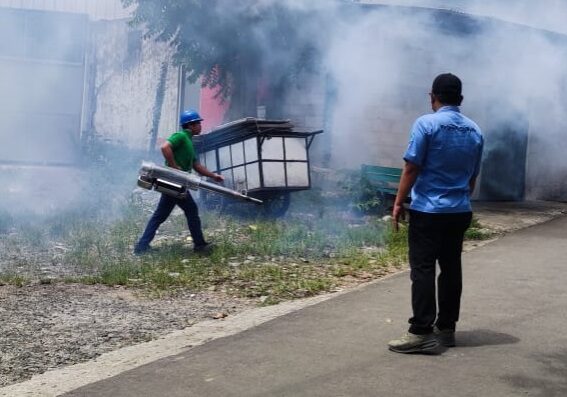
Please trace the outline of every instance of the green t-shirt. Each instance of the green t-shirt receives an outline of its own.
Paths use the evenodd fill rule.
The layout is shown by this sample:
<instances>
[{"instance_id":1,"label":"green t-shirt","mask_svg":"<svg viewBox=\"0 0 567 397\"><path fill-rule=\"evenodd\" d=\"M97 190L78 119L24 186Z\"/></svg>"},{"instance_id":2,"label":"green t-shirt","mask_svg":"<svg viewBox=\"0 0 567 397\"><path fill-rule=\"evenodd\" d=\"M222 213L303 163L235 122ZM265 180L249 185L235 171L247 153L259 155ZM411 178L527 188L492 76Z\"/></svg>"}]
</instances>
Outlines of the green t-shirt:
<instances>
[{"instance_id":1,"label":"green t-shirt","mask_svg":"<svg viewBox=\"0 0 567 397\"><path fill-rule=\"evenodd\" d=\"M196 155L191 137L191 133L181 130L171 135L167 140L171 145L173 152L175 161L183 171L191 172L193 168L193 164L196 160Z\"/></svg>"}]
</instances>

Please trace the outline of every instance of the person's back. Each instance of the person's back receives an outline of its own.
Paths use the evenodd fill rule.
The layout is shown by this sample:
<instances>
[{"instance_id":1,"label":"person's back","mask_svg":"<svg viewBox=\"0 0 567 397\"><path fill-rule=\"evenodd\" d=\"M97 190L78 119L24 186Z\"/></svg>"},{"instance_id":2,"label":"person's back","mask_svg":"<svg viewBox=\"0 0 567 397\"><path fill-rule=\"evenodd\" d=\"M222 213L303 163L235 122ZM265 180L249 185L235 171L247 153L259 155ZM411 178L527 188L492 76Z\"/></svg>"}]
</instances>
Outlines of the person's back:
<instances>
[{"instance_id":1,"label":"person's back","mask_svg":"<svg viewBox=\"0 0 567 397\"><path fill-rule=\"evenodd\" d=\"M462 286L461 254L464 235L472 220L470 199L480 167L483 144L482 132L475 123L460 113L459 107L463 99L461 93L462 85L460 79L454 75L447 73L436 77L432 85L431 100L432 109L435 113L418 118L412 128L410 141L404 157L405 162L392 214L394 225L397 230L399 218L403 217L405 200L411 189L411 198L408 239L412 287L412 316L409 320L410 326L408 332L398 339L390 341L388 345L390 350L401 353L425 352L434 349L440 344L450 347L455 345L455 329L459 317ZM436 289L436 262L441 270Z\"/></svg>"},{"instance_id":2,"label":"person's back","mask_svg":"<svg viewBox=\"0 0 567 397\"><path fill-rule=\"evenodd\" d=\"M454 213L471 211L470 200L470 180L478 174L483 144L483 139L479 127L472 120L461 114L457 106L443 106L434 113L423 116L416 121L412 130L412 137L405 160L419 165L421 169L412 190L411 196L412 200L410 208L414 210L431 213ZM419 144L426 141L426 145Z\"/></svg>"}]
</instances>

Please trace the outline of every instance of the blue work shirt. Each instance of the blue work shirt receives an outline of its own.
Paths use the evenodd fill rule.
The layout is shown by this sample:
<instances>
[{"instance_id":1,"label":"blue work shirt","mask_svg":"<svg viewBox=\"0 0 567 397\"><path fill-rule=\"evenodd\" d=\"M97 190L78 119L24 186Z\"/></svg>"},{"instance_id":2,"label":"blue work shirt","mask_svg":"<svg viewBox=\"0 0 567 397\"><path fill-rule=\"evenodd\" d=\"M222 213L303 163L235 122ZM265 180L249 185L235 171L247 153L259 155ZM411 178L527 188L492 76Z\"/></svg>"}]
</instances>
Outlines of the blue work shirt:
<instances>
[{"instance_id":1,"label":"blue work shirt","mask_svg":"<svg viewBox=\"0 0 567 397\"><path fill-rule=\"evenodd\" d=\"M444 106L432 114L425 115L417 119L412 128L410 141L403 159L420 167L420 171L411 192L411 202L410 209L428 213L459 213L471 211L469 181L478 175L480 167L483 145L483 137L480 129L477 124L465 116L461 114L457 106Z\"/></svg>"}]
</instances>

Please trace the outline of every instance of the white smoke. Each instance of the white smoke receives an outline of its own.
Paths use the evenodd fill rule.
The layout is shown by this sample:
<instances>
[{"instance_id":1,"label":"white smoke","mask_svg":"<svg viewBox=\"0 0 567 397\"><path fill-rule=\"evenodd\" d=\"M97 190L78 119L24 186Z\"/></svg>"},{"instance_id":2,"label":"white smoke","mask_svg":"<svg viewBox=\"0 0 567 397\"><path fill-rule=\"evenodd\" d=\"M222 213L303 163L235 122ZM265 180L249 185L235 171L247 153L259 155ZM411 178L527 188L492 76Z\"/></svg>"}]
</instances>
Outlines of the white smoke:
<instances>
[{"instance_id":1,"label":"white smoke","mask_svg":"<svg viewBox=\"0 0 567 397\"><path fill-rule=\"evenodd\" d=\"M454 10L479 15L493 17L508 21L533 27L557 32L567 34L567 27L565 23L567 15L567 3L563 0L547 0L543 1L523 0L504 0L494 1L472 0L364 0L360 3L377 4L399 5L423 7L440 8Z\"/></svg>"},{"instance_id":2,"label":"white smoke","mask_svg":"<svg viewBox=\"0 0 567 397\"><path fill-rule=\"evenodd\" d=\"M367 7L366 14L355 23L343 23L336 29L325 65L337 84L338 99L332 125L334 134L333 163L355 167L361 163L401 166L409 130L414 119L430 110L427 96L433 79L438 73L453 72L463 79L463 111L477 121L489 136L496 126L508 124L514 134L515 123L525 129L526 119L529 125L529 145L527 159L528 198L565 198L567 191L559 185L567 169L567 164L557 143L566 127L562 121L567 110L566 92L567 72L564 67L567 56L567 37L540 28L560 30L555 23L567 15L566 6L557 1L556 8L534 2L517 2L516 7L506 7L500 3L482 7L485 2L415 1L382 2L404 6L385 6ZM489 17L480 17L449 10L434 11L408 5L455 9ZM507 151L515 150L504 138L495 143ZM546 14L548 18L537 17Z\"/></svg>"},{"instance_id":3,"label":"white smoke","mask_svg":"<svg viewBox=\"0 0 567 397\"><path fill-rule=\"evenodd\" d=\"M376 7L367 6L357 17L344 15L349 2L329 0L242 0L218 10L219 17L230 18L237 13L234 7L243 7L252 15L261 16L268 6L276 5L310 13L312 23L297 25L295 33L317 44L323 57L323 73L329 76L337 93L332 115L332 128L314 142L330 138L332 163L353 168L365 163L399 166L411 124L416 117L430 111L427 94L434 76L444 72L453 72L463 79L465 100L462 109L488 131L496 121L514 121L519 111L530 121L529 177L532 184L553 184L567 168L567 160L563 160L560 136L566 128L561 121L567 112L566 96L567 72L563 69L567 59L567 38L537 29L567 33L567 2L563 0L530 1L526 0L489 1L463 0L392 0L352 2L350 9L360 8L355 3L375 3ZM466 26L441 29L445 17L438 19L422 7L447 9L483 17L469 19L473 33L458 33L459 29L468 30ZM267 39L262 48L264 56L257 62L265 62L267 71L274 65L283 64L294 55L289 48L284 51L274 48ZM18 82L22 93L32 93L36 99L54 91L47 76L36 76L44 82L31 87L26 81ZM0 150L13 156L14 147L7 138ZM62 143L53 141L44 146L45 150L62 150ZM72 39L61 39L58 48L73 46ZM38 157L45 154L30 155L29 150L16 146L25 156ZM3 128L0 134L15 134L16 128ZM558 190L552 196L567 197L567 191ZM262 36L262 25L256 35Z\"/></svg>"}]
</instances>

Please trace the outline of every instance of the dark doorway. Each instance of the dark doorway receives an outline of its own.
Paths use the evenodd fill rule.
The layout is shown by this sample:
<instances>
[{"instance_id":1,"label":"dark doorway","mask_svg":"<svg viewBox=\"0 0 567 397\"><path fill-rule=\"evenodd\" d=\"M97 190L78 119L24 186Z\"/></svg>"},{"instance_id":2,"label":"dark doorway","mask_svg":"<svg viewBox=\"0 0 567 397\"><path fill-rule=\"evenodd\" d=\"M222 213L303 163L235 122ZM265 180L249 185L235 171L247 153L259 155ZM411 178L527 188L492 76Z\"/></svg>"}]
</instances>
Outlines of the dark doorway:
<instances>
[{"instance_id":1,"label":"dark doorway","mask_svg":"<svg viewBox=\"0 0 567 397\"><path fill-rule=\"evenodd\" d=\"M498 113L487 118L488 128L485 132L485 141L480 186L480 199L494 201L520 201L524 200L526 172L526 160L529 124L523 113L516 111L511 112L504 107L496 106ZM503 114L507 115L505 119L501 118Z\"/></svg>"}]
</instances>

